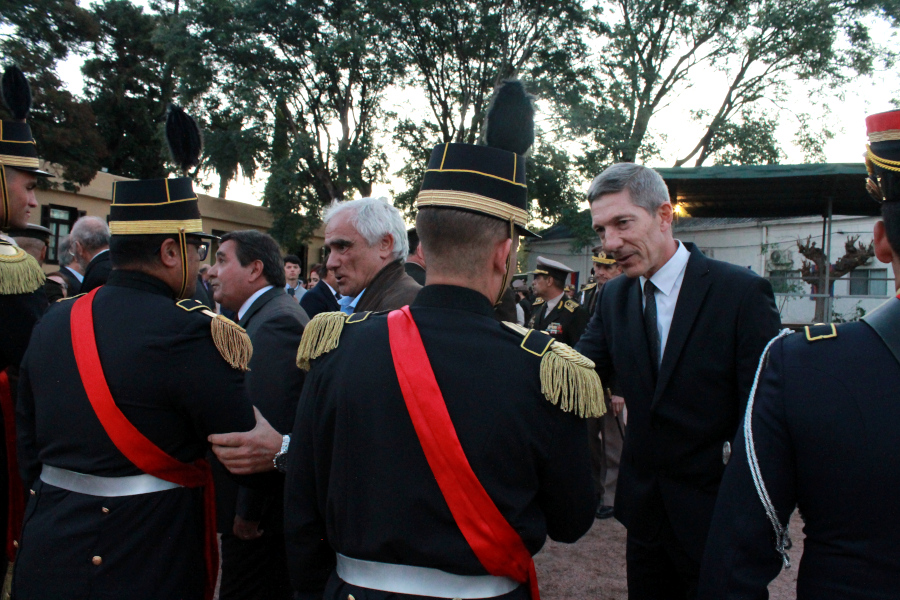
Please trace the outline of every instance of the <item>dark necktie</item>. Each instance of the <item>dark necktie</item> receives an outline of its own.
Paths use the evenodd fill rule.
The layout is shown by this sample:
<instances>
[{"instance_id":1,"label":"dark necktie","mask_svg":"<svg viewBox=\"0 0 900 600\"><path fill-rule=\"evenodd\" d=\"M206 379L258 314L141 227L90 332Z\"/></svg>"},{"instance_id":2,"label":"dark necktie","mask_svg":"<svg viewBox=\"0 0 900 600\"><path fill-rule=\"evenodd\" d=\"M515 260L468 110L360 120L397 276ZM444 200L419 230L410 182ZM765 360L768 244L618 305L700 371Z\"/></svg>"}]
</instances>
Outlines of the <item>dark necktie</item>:
<instances>
[{"instance_id":1,"label":"dark necktie","mask_svg":"<svg viewBox=\"0 0 900 600\"><path fill-rule=\"evenodd\" d=\"M650 280L646 280L644 284L644 322L654 375L656 375L658 371L660 355L660 340L657 322L657 306L655 296L656 287Z\"/></svg>"},{"instance_id":2,"label":"dark necktie","mask_svg":"<svg viewBox=\"0 0 900 600\"><path fill-rule=\"evenodd\" d=\"M295 293L295 289L291 288L288 288L287 291L288 295L292 297L294 297L296 292Z\"/></svg>"}]
</instances>

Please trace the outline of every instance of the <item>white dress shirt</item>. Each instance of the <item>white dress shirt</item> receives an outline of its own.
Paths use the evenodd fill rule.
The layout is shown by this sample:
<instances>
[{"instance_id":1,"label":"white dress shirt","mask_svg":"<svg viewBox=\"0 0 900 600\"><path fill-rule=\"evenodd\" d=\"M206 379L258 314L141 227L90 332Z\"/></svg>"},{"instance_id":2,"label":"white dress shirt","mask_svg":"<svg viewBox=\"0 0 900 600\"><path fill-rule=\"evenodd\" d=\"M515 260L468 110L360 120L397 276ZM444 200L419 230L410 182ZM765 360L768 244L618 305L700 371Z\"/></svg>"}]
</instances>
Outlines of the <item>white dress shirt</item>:
<instances>
[{"instance_id":1,"label":"white dress shirt","mask_svg":"<svg viewBox=\"0 0 900 600\"><path fill-rule=\"evenodd\" d=\"M676 252L663 267L662 267L649 279L656 288L654 295L657 306L657 324L660 342L660 364L664 355L666 345L678 298L683 281L687 263L691 254L679 240L675 240L678 245ZM641 289L643 292L646 277L640 276ZM646 302L642 297L642 306Z\"/></svg>"},{"instance_id":2,"label":"white dress shirt","mask_svg":"<svg viewBox=\"0 0 900 600\"><path fill-rule=\"evenodd\" d=\"M241 307L238 312L238 320L240 320L249 309L252 306L253 302L266 292L275 286L268 285L258 290L245 301Z\"/></svg>"}]
</instances>

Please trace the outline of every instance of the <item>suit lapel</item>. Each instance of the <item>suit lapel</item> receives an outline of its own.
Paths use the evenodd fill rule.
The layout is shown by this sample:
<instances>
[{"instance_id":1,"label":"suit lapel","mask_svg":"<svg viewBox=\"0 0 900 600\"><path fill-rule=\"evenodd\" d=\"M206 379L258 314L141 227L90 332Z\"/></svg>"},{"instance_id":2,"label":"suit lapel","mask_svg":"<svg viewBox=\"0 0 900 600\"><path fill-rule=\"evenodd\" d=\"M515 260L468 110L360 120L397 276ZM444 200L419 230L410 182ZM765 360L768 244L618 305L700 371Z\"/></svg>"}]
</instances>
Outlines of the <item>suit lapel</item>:
<instances>
[{"instance_id":1,"label":"suit lapel","mask_svg":"<svg viewBox=\"0 0 900 600\"><path fill-rule=\"evenodd\" d=\"M711 284L711 279L707 276L709 271L706 257L694 246L685 244L690 251L691 255L685 269L685 273L665 347L651 410L654 408L673 373L681 353Z\"/></svg>"},{"instance_id":2,"label":"suit lapel","mask_svg":"<svg viewBox=\"0 0 900 600\"><path fill-rule=\"evenodd\" d=\"M246 328L249 321L255 313L259 311L262 307L272 299L277 296L286 292L283 288L274 287L263 294L253 302L239 322L239 326Z\"/></svg>"}]
</instances>

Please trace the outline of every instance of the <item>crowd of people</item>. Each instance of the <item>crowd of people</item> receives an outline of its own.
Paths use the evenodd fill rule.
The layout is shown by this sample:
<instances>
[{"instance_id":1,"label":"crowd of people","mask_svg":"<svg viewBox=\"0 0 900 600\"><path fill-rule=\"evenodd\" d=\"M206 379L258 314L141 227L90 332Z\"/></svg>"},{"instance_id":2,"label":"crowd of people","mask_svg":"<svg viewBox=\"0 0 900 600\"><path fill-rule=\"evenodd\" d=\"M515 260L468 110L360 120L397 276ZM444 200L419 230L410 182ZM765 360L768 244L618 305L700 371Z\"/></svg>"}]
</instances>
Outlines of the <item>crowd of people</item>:
<instances>
[{"instance_id":1,"label":"crowd of people","mask_svg":"<svg viewBox=\"0 0 900 600\"><path fill-rule=\"evenodd\" d=\"M782 330L770 283L748 270L712 259L672 234L673 208L664 180L652 169L632 163L613 164L593 179L586 196L600 244L592 249L592 276L581 289L570 288L570 266L539 256L531 280L514 275L519 237L528 237L526 155L534 141L533 101L518 81L503 82L491 100L481 145L450 143L433 148L419 195L414 230L384 197L335 202L323 213L327 259L304 276L302 262L261 231L234 231L220 237L213 258L190 177L116 182L108 220L82 217L58 246L59 270L43 276L50 231L28 224L40 165L29 127L24 75L8 69L2 90L12 118L0 127L0 320L0 403L5 431L3 509L13 598L212 598L221 569L218 598L301 599L490 598L539 600L533 557L549 538L574 543L599 519L614 517L625 526L628 596L634 600L766 598L766 586L787 561L787 522L799 505L808 536L798 581L798 598L892 598L900 591L900 521L890 502L900 485L900 459L895 451L900 411L891 383L900 379L900 301L894 299L859 323ZM868 190L882 206L883 217L874 230L876 256L900 270L900 111L869 117ZM186 172L200 160L199 128L182 109L172 106L166 128L174 162Z\"/></svg>"}]
</instances>

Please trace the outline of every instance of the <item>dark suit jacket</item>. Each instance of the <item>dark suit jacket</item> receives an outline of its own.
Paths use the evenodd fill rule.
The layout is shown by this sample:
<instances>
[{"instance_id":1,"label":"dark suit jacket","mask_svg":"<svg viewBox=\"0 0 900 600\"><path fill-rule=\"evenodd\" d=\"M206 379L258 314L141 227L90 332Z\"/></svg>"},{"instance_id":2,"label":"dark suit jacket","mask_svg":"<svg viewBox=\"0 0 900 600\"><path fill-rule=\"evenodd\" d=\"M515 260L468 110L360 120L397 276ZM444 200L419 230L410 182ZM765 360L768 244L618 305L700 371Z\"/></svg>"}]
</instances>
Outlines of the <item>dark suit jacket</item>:
<instances>
[{"instance_id":1,"label":"dark suit jacket","mask_svg":"<svg viewBox=\"0 0 900 600\"><path fill-rule=\"evenodd\" d=\"M250 400L277 431L287 433L292 432L297 405L305 374L296 365L296 356L303 330L309 319L301 307L280 286L266 292L256 299L238 323L246 329L253 344L253 355L244 382ZM219 530L231 531L235 512L250 520L268 520L260 529L271 527L280 529L281 517L281 486L262 492L236 486L229 478L219 476L216 481ZM217 468L217 475L223 472Z\"/></svg>"},{"instance_id":2,"label":"dark suit jacket","mask_svg":"<svg viewBox=\"0 0 900 600\"><path fill-rule=\"evenodd\" d=\"M73 296L81 293L81 283L72 270L68 267L60 267L59 273L66 281L68 286L67 291L67 296Z\"/></svg>"},{"instance_id":3,"label":"dark suit jacket","mask_svg":"<svg viewBox=\"0 0 900 600\"><path fill-rule=\"evenodd\" d=\"M87 293L105 284L111 271L110 251L104 251L93 257L85 271L84 278L80 288L79 293Z\"/></svg>"},{"instance_id":4,"label":"dark suit jacket","mask_svg":"<svg viewBox=\"0 0 900 600\"><path fill-rule=\"evenodd\" d=\"M426 270L422 266L417 263L409 262L405 262L404 267L406 274L413 278L420 286L424 286L426 281Z\"/></svg>"},{"instance_id":5,"label":"dark suit jacket","mask_svg":"<svg viewBox=\"0 0 900 600\"><path fill-rule=\"evenodd\" d=\"M395 310L412 303L418 293L422 288L414 279L407 275L400 260L396 260L383 267L369 283L357 305L354 312Z\"/></svg>"},{"instance_id":6,"label":"dark suit jacket","mask_svg":"<svg viewBox=\"0 0 900 600\"><path fill-rule=\"evenodd\" d=\"M340 310L340 307L334 295L327 284L323 281L319 281L319 283L301 297L299 303L300 307L304 309L310 319L322 312L331 312Z\"/></svg>"},{"instance_id":7,"label":"dark suit jacket","mask_svg":"<svg viewBox=\"0 0 900 600\"><path fill-rule=\"evenodd\" d=\"M719 485L724 470L723 445L734 439L752 384L758 359L766 343L776 335L781 324L770 283L749 270L705 257L693 244L684 244L691 254L687 265L657 379L654 376L643 324L641 284L639 278L617 277L601 287L595 311L576 349L594 361L605 385L615 374L615 393L624 397L629 414L615 502L616 517L638 538L653 539L666 515L684 549L697 561L701 559Z\"/></svg>"}]
</instances>

